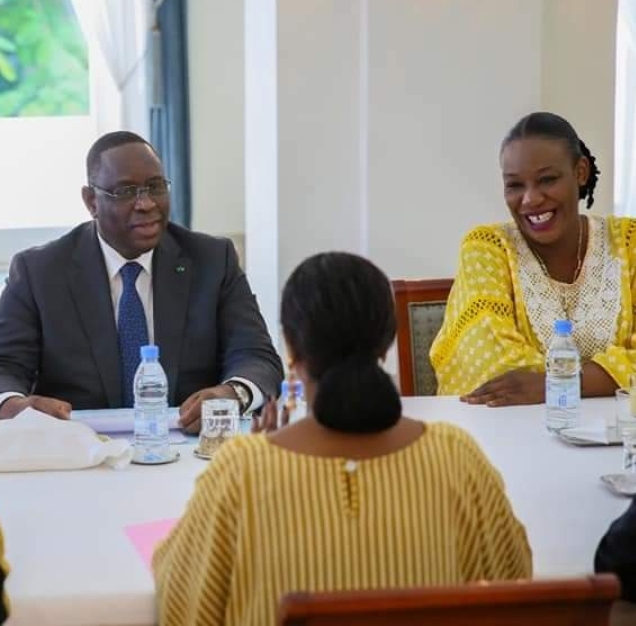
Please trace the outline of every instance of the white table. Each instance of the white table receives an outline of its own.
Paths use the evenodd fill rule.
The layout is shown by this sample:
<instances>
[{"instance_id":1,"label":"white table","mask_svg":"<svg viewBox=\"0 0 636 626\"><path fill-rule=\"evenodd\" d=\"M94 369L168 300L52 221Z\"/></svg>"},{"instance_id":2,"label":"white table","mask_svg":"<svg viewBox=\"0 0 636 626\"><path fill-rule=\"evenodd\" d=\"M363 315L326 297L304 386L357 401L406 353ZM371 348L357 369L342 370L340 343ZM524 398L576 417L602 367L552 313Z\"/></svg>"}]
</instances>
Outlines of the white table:
<instances>
[{"instance_id":1,"label":"white table","mask_svg":"<svg viewBox=\"0 0 636 626\"><path fill-rule=\"evenodd\" d=\"M161 519L179 517L194 487L194 479L207 463L193 456L193 446L180 445L181 461L161 466L131 466L119 471L104 467L70 472L43 472L0 475L0 523L3 528L8 558L11 568L7 586L12 608L11 626L148 625L155 623L153 578L122 529L128 525Z\"/></svg>"},{"instance_id":2,"label":"white table","mask_svg":"<svg viewBox=\"0 0 636 626\"><path fill-rule=\"evenodd\" d=\"M100 468L73 472L0 474L0 518L12 571L7 582L13 610L10 626L133 626L154 624L155 616L152 577L124 533L124 526L180 515L192 491L196 475L204 468L204 462L192 456L192 446L180 446L182 459L176 464L154 467L133 466L123 471ZM536 576L576 575L592 571L593 552L607 525L627 507L628 500L610 494L599 481L599 475L620 470L621 448L574 448L561 443L545 431L542 424L543 406L492 409L464 405L455 398L410 398L404 400L404 414L429 420L449 420L470 430L503 475L516 513L525 524L533 550ZM584 401L584 413L589 416L613 410L613 399Z\"/></svg>"},{"instance_id":3,"label":"white table","mask_svg":"<svg viewBox=\"0 0 636 626\"><path fill-rule=\"evenodd\" d=\"M532 549L535 576L554 577L592 573L594 551L608 524L628 507L629 499L614 495L605 488L599 478L603 474L620 472L622 467L622 450L620 446L596 447L577 447L565 444L545 430L542 422L544 405L492 408L464 404L451 397L429 398L404 398L404 414L432 421L445 420L463 427L473 435L503 477L516 515L524 523ZM588 399L583 401L583 419L588 420L601 419L614 411L614 399Z\"/></svg>"}]
</instances>

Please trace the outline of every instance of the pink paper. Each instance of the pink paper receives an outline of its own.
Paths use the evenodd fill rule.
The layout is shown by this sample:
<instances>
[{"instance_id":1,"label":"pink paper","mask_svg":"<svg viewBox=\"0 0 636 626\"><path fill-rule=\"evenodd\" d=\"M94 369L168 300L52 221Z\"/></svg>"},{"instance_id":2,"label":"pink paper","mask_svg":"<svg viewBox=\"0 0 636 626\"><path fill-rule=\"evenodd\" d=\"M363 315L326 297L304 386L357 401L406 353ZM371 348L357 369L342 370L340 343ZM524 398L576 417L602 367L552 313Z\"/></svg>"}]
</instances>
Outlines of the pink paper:
<instances>
[{"instance_id":1,"label":"pink paper","mask_svg":"<svg viewBox=\"0 0 636 626\"><path fill-rule=\"evenodd\" d=\"M135 547L138 553L147 567L151 570L151 565L153 552L158 543L165 538L176 524L178 519L165 519L156 521L126 526L124 530L126 534Z\"/></svg>"}]
</instances>

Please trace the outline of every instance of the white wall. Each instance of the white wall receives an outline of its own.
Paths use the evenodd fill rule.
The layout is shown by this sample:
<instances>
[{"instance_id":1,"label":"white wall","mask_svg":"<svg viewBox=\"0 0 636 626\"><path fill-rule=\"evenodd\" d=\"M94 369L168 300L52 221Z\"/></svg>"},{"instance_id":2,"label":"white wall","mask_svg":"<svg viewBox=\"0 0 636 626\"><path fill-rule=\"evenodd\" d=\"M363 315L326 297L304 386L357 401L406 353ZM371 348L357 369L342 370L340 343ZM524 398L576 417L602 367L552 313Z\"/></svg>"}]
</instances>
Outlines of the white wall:
<instances>
[{"instance_id":1,"label":"white wall","mask_svg":"<svg viewBox=\"0 0 636 626\"><path fill-rule=\"evenodd\" d=\"M245 215L246 232L251 234L246 240L246 267L252 288L257 295L260 308L275 346L280 343L279 332L279 229L278 194L278 150L277 35L277 0L245 0Z\"/></svg>"},{"instance_id":2,"label":"white wall","mask_svg":"<svg viewBox=\"0 0 636 626\"><path fill-rule=\"evenodd\" d=\"M244 173L244 13L242 0L189 0L187 9L192 161L193 228L211 234L231 234L244 232L244 208L245 204Z\"/></svg>"},{"instance_id":3,"label":"white wall","mask_svg":"<svg viewBox=\"0 0 636 626\"><path fill-rule=\"evenodd\" d=\"M540 63L541 3L530 0L441 0L422 2L411 0L369 0L369 255L393 277L447 277L454 273L460 236L474 224L502 220L506 215L501 198L498 164L499 143L507 130L521 115L537 107L540 101Z\"/></svg>"},{"instance_id":4,"label":"white wall","mask_svg":"<svg viewBox=\"0 0 636 626\"><path fill-rule=\"evenodd\" d=\"M259 284L256 290L277 290L291 268L312 251L337 248L366 252L392 276L449 276L454 272L460 236L473 224L507 218L501 197L497 155L501 138L518 117L535 108L554 109L569 118L599 158L603 175L598 197L599 210L611 207L613 119L613 59L616 0L278 0L278 88L278 117L279 279L270 285ZM233 232L244 227L243 1L237 0L189 0L189 20L193 139L194 227L211 232ZM269 236L266 232L247 233L248 238Z\"/></svg>"},{"instance_id":5,"label":"white wall","mask_svg":"<svg viewBox=\"0 0 636 626\"><path fill-rule=\"evenodd\" d=\"M613 210L615 54L617 10L617 0L545 0L542 27L542 107L561 114L568 118L597 159L601 173L595 198L594 212L611 214Z\"/></svg>"},{"instance_id":6,"label":"white wall","mask_svg":"<svg viewBox=\"0 0 636 626\"><path fill-rule=\"evenodd\" d=\"M296 264L308 255L318 251L340 249L363 252L363 213L367 211L361 205L360 144L361 70L360 37L361 3L356 0L278 0L279 120L279 256L281 280L285 279Z\"/></svg>"}]
</instances>

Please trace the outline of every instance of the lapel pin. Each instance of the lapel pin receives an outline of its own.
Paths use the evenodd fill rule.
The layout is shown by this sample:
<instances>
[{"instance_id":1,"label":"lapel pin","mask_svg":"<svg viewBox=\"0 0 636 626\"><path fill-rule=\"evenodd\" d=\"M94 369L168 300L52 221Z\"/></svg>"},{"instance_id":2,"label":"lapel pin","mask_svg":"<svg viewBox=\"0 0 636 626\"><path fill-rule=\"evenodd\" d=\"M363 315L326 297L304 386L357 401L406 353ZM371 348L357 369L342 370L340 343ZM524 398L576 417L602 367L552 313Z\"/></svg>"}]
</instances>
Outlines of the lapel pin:
<instances>
[{"instance_id":1,"label":"lapel pin","mask_svg":"<svg viewBox=\"0 0 636 626\"><path fill-rule=\"evenodd\" d=\"M176 265L175 271L178 273L184 273L185 271L185 267L181 265L177 266Z\"/></svg>"}]
</instances>

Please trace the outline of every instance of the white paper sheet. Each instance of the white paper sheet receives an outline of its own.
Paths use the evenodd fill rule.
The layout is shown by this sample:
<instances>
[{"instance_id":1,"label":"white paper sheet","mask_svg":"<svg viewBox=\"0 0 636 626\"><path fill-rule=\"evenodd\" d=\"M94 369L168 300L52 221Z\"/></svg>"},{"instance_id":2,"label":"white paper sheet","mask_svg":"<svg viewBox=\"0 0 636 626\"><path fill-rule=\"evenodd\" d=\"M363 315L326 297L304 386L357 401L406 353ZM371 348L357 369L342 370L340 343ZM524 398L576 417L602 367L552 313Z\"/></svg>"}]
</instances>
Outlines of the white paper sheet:
<instances>
[{"instance_id":1,"label":"white paper sheet","mask_svg":"<svg viewBox=\"0 0 636 626\"><path fill-rule=\"evenodd\" d=\"M169 445L177 445L191 443L196 443L198 436L188 435L179 430L169 430ZM112 439L120 439L127 440L130 444L134 446L134 434L131 432L112 432L107 435Z\"/></svg>"}]
</instances>

